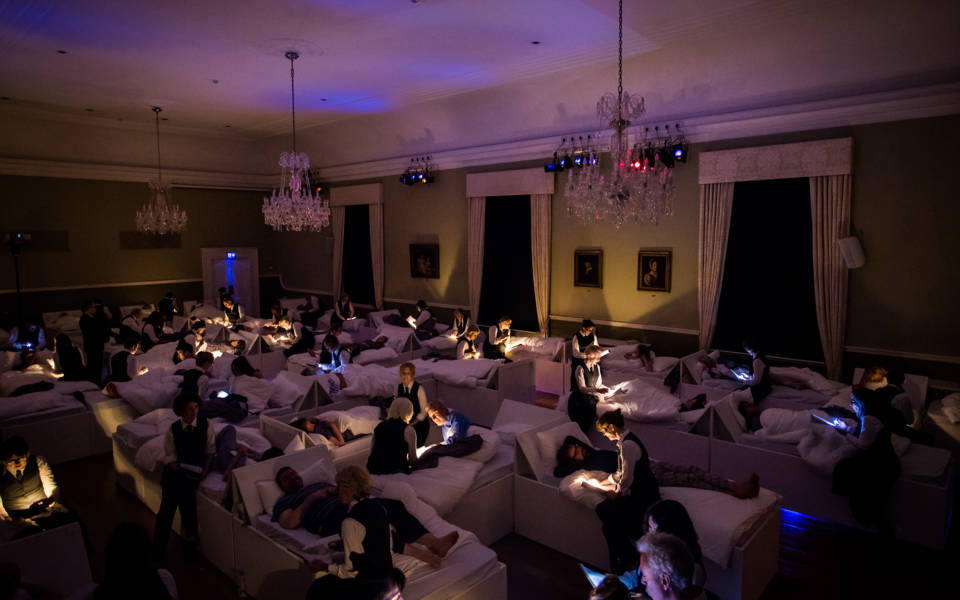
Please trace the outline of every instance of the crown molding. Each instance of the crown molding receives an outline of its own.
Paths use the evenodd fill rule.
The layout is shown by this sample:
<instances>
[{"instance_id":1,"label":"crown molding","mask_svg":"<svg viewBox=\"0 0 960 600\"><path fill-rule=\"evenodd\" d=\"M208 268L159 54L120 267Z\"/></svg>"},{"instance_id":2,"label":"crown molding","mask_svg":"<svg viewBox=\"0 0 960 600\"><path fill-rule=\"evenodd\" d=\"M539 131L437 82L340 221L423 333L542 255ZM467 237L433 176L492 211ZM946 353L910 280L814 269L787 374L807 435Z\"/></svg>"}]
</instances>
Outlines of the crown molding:
<instances>
[{"instance_id":1,"label":"crown molding","mask_svg":"<svg viewBox=\"0 0 960 600\"><path fill-rule=\"evenodd\" d=\"M682 122L688 141L698 143L820 129L943 116L960 113L960 83L950 83L817 101L704 116L675 115L648 116L647 122ZM441 170L482 166L548 158L558 146L559 133L555 136L440 151L427 151ZM401 174L409 164L409 155L363 162L319 167L320 177L329 182L357 180ZM573 136L595 134L596 130L573 132ZM562 135L569 138L570 130L564 130Z\"/></svg>"},{"instance_id":2,"label":"crown molding","mask_svg":"<svg viewBox=\"0 0 960 600\"><path fill-rule=\"evenodd\" d=\"M147 182L156 180L156 169L149 167L145 167L14 158L10 157L0 157L0 175L65 178L110 181L139 182ZM192 187L243 190L270 190L277 185L277 176L246 173L237 173L175 169L164 169L164 179L174 187Z\"/></svg>"}]
</instances>

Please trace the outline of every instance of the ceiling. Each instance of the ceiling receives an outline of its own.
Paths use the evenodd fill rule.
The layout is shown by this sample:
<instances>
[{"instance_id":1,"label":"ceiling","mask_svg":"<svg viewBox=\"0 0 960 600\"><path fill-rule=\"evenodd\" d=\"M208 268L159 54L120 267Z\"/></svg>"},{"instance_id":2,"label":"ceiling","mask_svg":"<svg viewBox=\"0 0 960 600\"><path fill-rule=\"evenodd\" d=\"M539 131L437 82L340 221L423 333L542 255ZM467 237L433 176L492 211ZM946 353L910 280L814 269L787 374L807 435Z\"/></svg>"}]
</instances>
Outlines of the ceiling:
<instances>
[{"instance_id":1,"label":"ceiling","mask_svg":"<svg viewBox=\"0 0 960 600\"><path fill-rule=\"evenodd\" d=\"M160 104L171 125L199 132L266 138L289 132L290 68L282 53L293 48L303 55L296 63L298 128L328 128L340 144L386 132L399 139L422 132L430 119L446 119L458 125L438 128L441 145L465 144L464 120L476 119L478 141L554 133L565 121L589 123L597 96L615 86L617 4L611 0L148 0L0 0L0 105L54 116L148 123L154 118L148 107ZM955 0L931 0L922 6L900 0L673 0L668 2L625 0L625 85L647 95L648 112L678 118L908 87L960 81L960 6Z\"/></svg>"}]
</instances>

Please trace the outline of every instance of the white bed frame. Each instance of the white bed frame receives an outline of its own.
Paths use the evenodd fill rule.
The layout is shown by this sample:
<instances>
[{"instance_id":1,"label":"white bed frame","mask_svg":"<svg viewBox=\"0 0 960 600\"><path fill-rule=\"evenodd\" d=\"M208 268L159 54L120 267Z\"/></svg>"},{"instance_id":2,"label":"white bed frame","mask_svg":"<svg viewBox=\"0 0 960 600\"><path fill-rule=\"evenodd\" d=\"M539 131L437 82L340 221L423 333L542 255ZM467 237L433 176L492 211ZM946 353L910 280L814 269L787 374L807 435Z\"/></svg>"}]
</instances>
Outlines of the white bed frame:
<instances>
[{"instance_id":1,"label":"white bed frame","mask_svg":"<svg viewBox=\"0 0 960 600\"><path fill-rule=\"evenodd\" d=\"M609 556L599 520L594 510L560 495L556 484L539 481L537 473L541 468L535 433L551 427L545 426L517 436L515 515L517 533L584 562L608 570ZM733 548L728 566L717 565L705 557L704 562L708 574L706 588L724 600L757 600L777 572L779 556L780 510L774 509L756 525L748 538Z\"/></svg>"},{"instance_id":2,"label":"white bed frame","mask_svg":"<svg viewBox=\"0 0 960 600\"><path fill-rule=\"evenodd\" d=\"M12 541L0 544L0 562L9 562L18 565L22 580L37 584L63 598L70 597L79 590L93 590L93 582L89 561L80 526L77 522L69 524Z\"/></svg>"},{"instance_id":3,"label":"white bed frame","mask_svg":"<svg viewBox=\"0 0 960 600\"><path fill-rule=\"evenodd\" d=\"M458 386L436 381L436 396L428 396L428 398L439 398L449 407L464 415L474 424L489 428L493 426L504 400L508 399L533 404L535 397L535 390L533 386L535 361L501 364L486 387L470 387Z\"/></svg>"},{"instance_id":4,"label":"white bed frame","mask_svg":"<svg viewBox=\"0 0 960 600\"><path fill-rule=\"evenodd\" d=\"M301 568L304 560L284 547L270 539L251 526L243 526L237 531L235 540L236 572L242 581L241 594L245 591L256 598L264 594L263 585L269 574L275 571ZM246 514L258 515L264 511L255 484L259 480L272 479L279 466L290 466L299 470L304 470L319 460L330 460L330 452L324 447L313 447L297 453L258 463L250 464L234 472L234 483L238 498L242 498ZM506 567L500 562L496 567L453 598L461 600L489 600L495 598L506 598Z\"/></svg>"}]
</instances>

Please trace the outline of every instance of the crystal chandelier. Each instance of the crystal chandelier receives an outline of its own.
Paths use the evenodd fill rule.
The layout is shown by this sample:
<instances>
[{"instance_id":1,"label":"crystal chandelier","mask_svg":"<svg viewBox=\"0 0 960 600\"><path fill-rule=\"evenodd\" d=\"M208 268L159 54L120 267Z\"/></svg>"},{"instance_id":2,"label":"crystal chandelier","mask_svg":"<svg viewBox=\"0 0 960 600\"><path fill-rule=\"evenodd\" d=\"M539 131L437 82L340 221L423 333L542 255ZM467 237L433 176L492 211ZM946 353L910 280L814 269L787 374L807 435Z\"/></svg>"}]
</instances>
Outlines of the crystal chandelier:
<instances>
[{"instance_id":1,"label":"crystal chandelier","mask_svg":"<svg viewBox=\"0 0 960 600\"><path fill-rule=\"evenodd\" d=\"M292 151L282 153L278 164L282 167L280 190L273 190L272 195L264 198L262 210L265 224L270 226L276 231L319 231L329 225L330 208L328 202L323 200L319 191L315 191L310 184L309 177L310 160L306 153L296 151L294 85L294 62L299 56L298 52L289 51L284 54L290 62L291 86L292 136Z\"/></svg>"},{"instance_id":2,"label":"crystal chandelier","mask_svg":"<svg viewBox=\"0 0 960 600\"><path fill-rule=\"evenodd\" d=\"M167 199L170 193L169 186L163 186L160 153L160 136L159 127L161 107L155 106L151 108L155 114L157 145L158 173L157 182L149 182L153 196L152 200L140 207L135 216L136 229L141 232L159 235L168 235L181 233L185 230L187 222L187 216L185 212L179 205L168 203Z\"/></svg>"},{"instance_id":3,"label":"crystal chandelier","mask_svg":"<svg viewBox=\"0 0 960 600\"><path fill-rule=\"evenodd\" d=\"M667 167L651 149L652 145L648 143L648 152L644 153L640 141L631 147L628 130L632 120L639 119L645 111L643 98L623 91L622 77L623 65L623 2L620 0L618 27L618 91L605 93L597 104L597 116L611 128L609 147L611 165L607 167L601 164L599 146L588 137L586 143L570 138L570 148L565 148L566 140L556 155L574 156L574 169L570 169L565 190L568 215L582 219L585 223L612 222L618 230L627 221L657 224L659 217L672 215L674 188L672 169Z\"/></svg>"}]
</instances>

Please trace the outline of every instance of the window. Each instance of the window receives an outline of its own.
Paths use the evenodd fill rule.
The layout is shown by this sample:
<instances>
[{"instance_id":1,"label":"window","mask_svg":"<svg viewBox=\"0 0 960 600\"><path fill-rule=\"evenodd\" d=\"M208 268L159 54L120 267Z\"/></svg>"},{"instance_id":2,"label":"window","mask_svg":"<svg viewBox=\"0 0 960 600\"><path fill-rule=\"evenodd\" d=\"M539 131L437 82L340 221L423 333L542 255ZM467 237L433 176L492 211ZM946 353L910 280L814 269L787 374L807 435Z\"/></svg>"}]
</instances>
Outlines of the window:
<instances>
[{"instance_id":1,"label":"window","mask_svg":"<svg viewBox=\"0 0 960 600\"><path fill-rule=\"evenodd\" d=\"M740 182L735 184L730 229L713 348L743 352L742 342L745 337L755 338L767 354L807 360L824 360L817 323L813 284L812 233L808 178L762 181Z\"/></svg>"},{"instance_id":2,"label":"window","mask_svg":"<svg viewBox=\"0 0 960 600\"><path fill-rule=\"evenodd\" d=\"M492 325L502 316L510 316L513 320L513 328L532 331L539 330L533 285L530 210L530 196L515 196L487 197L485 212L484 259L478 322Z\"/></svg>"},{"instance_id":3,"label":"window","mask_svg":"<svg viewBox=\"0 0 960 600\"><path fill-rule=\"evenodd\" d=\"M373 305L375 301L369 227L369 214L368 205L363 205L350 205L345 207L345 214L342 271L342 283L343 291L350 294L352 302Z\"/></svg>"}]
</instances>

